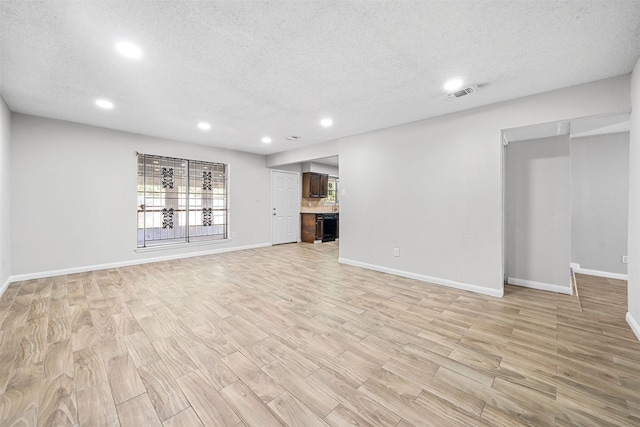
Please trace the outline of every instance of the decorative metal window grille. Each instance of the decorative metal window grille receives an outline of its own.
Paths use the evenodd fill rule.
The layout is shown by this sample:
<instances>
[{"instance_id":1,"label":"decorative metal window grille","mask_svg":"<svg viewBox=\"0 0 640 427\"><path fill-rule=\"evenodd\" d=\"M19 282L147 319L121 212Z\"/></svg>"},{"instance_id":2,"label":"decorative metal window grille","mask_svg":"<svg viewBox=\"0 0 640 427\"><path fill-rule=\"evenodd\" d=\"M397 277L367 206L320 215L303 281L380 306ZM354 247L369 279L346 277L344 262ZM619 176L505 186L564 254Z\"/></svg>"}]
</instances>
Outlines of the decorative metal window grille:
<instances>
[{"instance_id":1,"label":"decorative metal window grille","mask_svg":"<svg viewBox=\"0 0 640 427\"><path fill-rule=\"evenodd\" d=\"M163 218L162 227L163 229L170 228L168 229L173 229L173 221L174 209L172 208L163 208L162 211Z\"/></svg>"},{"instance_id":2,"label":"decorative metal window grille","mask_svg":"<svg viewBox=\"0 0 640 427\"><path fill-rule=\"evenodd\" d=\"M212 208L203 208L202 211L202 220L203 226L211 226L212 224Z\"/></svg>"},{"instance_id":3,"label":"decorative metal window grille","mask_svg":"<svg viewBox=\"0 0 640 427\"><path fill-rule=\"evenodd\" d=\"M212 177L211 172L203 171L202 176L203 174L202 183L202 189L205 190L212 190Z\"/></svg>"},{"instance_id":4,"label":"decorative metal window grille","mask_svg":"<svg viewBox=\"0 0 640 427\"><path fill-rule=\"evenodd\" d=\"M138 153L138 205L137 212L138 232L137 243L138 247L145 247L176 243L184 243L205 240L226 239L228 235L228 165L224 164L158 156Z\"/></svg>"},{"instance_id":5,"label":"decorative metal window grille","mask_svg":"<svg viewBox=\"0 0 640 427\"><path fill-rule=\"evenodd\" d=\"M174 187L173 174L173 168L164 168L163 166L162 171L162 184L163 188L168 188L172 189Z\"/></svg>"}]
</instances>

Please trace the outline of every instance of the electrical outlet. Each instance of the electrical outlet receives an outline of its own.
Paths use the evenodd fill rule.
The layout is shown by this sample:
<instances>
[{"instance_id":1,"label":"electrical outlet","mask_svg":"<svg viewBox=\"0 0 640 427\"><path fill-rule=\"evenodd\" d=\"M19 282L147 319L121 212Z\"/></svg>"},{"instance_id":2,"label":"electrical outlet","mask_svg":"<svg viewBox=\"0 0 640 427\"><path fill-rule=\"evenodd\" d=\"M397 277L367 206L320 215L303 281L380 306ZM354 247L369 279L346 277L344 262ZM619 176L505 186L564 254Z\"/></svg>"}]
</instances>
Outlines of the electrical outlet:
<instances>
[{"instance_id":1,"label":"electrical outlet","mask_svg":"<svg viewBox=\"0 0 640 427\"><path fill-rule=\"evenodd\" d=\"M622 263L627 264L628 262L628 256L622 256L621 259L622 257L621 261Z\"/></svg>"},{"instance_id":2,"label":"electrical outlet","mask_svg":"<svg viewBox=\"0 0 640 427\"><path fill-rule=\"evenodd\" d=\"M399 257L400 255L400 249L398 248L393 248L393 253L394 257Z\"/></svg>"}]
</instances>

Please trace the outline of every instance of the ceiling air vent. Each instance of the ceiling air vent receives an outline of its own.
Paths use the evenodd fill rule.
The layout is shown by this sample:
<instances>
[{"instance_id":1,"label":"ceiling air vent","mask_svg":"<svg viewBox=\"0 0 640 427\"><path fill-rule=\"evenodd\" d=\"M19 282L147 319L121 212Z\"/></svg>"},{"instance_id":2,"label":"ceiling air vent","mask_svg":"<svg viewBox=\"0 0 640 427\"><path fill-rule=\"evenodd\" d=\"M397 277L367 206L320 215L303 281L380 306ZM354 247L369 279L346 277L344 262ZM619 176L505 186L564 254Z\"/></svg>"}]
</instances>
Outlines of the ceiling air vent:
<instances>
[{"instance_id":1,"label":"ceiling air vent","mask_svg":"<svg viewBox=\"0 0 640 427\"><path fill-rule=\"evenodd\" d=\"M477 86L469 86L469 87L461 89L457 91L447 94L447 98L457 98L473 93L477 92L478 88Z\"/></svg>"},{"instance_id":2,"label":"ceiling air vent","mask_svg":"<svg viewBox=\"0 0 640 427\"><path fill-rule=\"evenodd\" d=\"M302 137L293 135L285 138L287 139L285 140L294 141L301 139L301 138Z\"/></svg>"}]
</instances>

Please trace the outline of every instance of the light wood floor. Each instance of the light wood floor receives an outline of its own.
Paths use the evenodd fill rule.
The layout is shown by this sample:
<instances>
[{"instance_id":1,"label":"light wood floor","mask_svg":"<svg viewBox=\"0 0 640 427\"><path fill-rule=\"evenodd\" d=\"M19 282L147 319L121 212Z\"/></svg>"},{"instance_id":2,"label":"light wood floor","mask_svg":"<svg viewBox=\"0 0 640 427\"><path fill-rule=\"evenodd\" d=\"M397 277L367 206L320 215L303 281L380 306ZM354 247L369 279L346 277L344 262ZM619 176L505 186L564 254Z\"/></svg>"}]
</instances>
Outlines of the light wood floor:
<instances>
[{"instance_id":1,"label":"light wood floor","mask_svg":"<svg viewBox=\"0 0 640 427\"><path fill-rule=\"evenodd\" d=\"M0 426L201 426L409 426L486 425L585 426L640 425L640 345L623 319L627 307L625 282L578 276L584 313L573 297L507 286L502 300L337 264L337 244L294 244L282 246L31 281L12 284L0 300Z\"/></svg>"}]
</instances>

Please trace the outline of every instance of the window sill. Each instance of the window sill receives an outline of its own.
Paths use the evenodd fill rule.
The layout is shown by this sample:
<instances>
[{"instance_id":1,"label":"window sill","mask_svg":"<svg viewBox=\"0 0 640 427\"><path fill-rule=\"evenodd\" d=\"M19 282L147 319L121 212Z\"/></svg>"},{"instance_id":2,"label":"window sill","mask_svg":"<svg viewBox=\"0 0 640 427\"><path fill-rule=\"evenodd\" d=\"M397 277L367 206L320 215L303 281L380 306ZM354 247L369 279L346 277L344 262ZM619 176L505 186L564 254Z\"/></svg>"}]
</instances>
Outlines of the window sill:
<instances>
[{"instance_id":1,"label":"window sill","mask_svg":"<svg viewBox=\"0 0 640 427\"><path fill-rule=\"evenodd\" d=\"M204 240L192 242L176 243L169 244L163 245L156 245L145 247L140 247L133 250L137 253L142 253L160 251L165 250L186 248L190 247L199 246L213 245L232 242L232 239L228 238L226 239L220 239Z\"/></svg>"}]
</instances>

